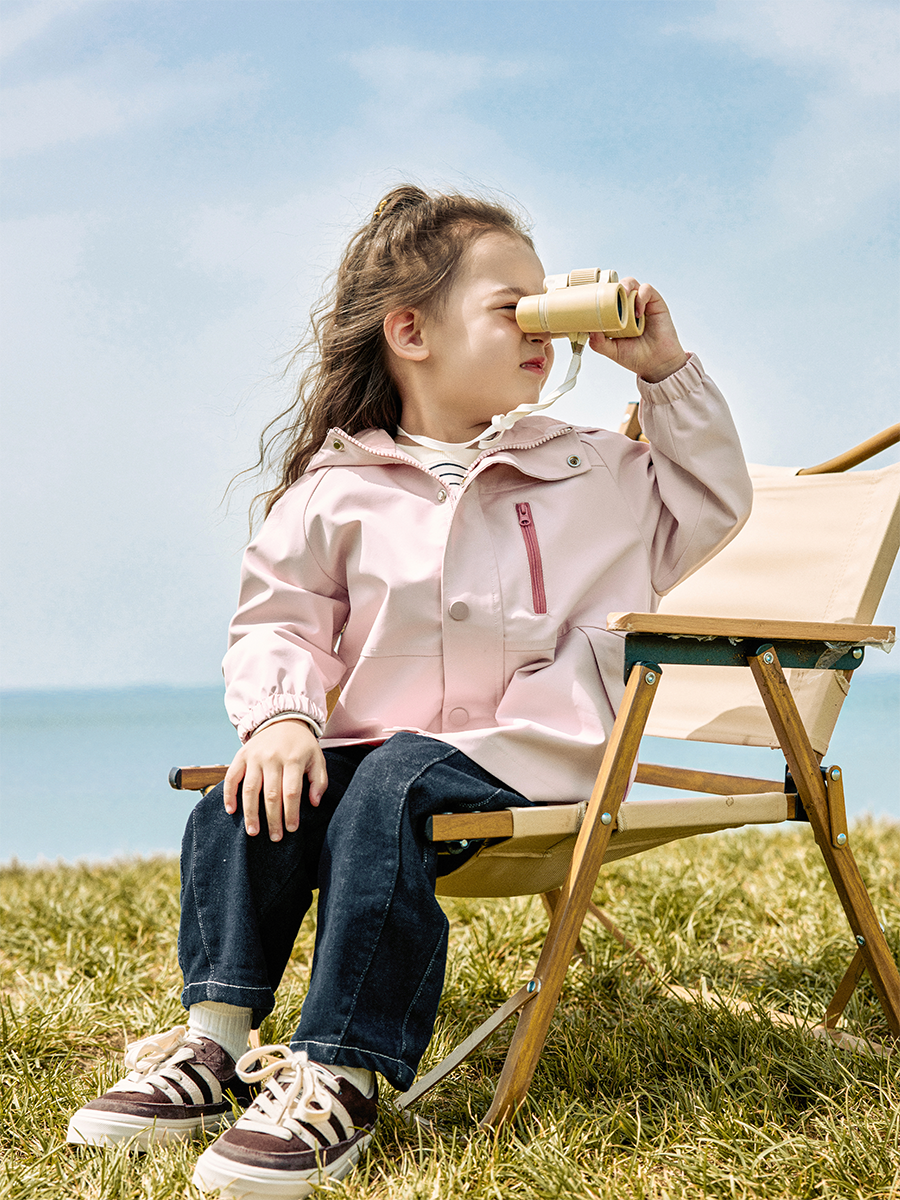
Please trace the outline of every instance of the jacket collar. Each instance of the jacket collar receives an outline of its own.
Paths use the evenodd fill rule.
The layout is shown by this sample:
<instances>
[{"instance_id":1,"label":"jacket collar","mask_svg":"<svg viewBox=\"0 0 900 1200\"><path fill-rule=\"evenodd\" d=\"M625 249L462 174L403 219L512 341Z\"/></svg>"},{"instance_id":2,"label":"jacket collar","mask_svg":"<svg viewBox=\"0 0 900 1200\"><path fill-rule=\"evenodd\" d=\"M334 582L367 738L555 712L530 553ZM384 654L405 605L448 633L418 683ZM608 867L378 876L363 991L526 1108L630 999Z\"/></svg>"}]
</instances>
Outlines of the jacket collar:
<instances>
[{"instance_id":1,"label":"jacket collar","mask_svg":"<svg viewBox=\"0 0 900 1200\"><path fill-rule=\"evenodd\" d=\"M541 479L567 478L590 470L581 440L573 427L550 418L535 415L522 419L510 430L504 432L491 447L483 451L471 469L479 473L494 463L502 462L513 466L525 474ZM351 436L338 428L330 429L322 447L309 463L308 470L332 467L383 466L392 463L422 466L399 447L385 430L372 428Z\"/></svg>"}]
</instances>

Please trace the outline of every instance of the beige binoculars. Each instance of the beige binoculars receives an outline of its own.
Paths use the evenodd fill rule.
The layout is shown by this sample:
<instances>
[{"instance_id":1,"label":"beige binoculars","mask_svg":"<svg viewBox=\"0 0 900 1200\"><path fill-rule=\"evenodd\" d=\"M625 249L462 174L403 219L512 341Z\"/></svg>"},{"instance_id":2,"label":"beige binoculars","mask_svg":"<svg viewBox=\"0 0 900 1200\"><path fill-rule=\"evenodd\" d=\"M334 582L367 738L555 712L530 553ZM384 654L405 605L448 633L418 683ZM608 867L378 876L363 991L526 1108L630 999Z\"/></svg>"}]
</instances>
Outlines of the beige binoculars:
<instances>
[{"instance_id":1,"label":"beige binoculars","mask_svg":"<svg viewBox=\"0 0 900 1200\"><path fill-rule=\"evenodd\" d=\"M516 308L516 321L524 332L548 332L552 335L574 335L579 333L602 332L609 338L639 337L644 331L645 322L643 314L638 319L635 312L636 291L628 293L615 271L591 268L545 277L543 294L521 297Z\"/></svg>"}]
</instances>

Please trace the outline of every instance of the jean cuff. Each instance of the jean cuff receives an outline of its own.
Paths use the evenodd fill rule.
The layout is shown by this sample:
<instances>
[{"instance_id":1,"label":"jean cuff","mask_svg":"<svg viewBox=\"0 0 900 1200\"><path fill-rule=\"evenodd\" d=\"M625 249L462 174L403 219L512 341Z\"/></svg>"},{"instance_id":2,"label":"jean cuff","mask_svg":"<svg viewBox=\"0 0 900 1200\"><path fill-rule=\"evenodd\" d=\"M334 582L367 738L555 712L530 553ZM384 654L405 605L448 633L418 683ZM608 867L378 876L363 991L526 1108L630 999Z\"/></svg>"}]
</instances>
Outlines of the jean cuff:
<instances>
[{"instance_id":1,"label":"jean cuff","mask_svg":"<svg viewBox=\"0 0 900 1200\"><path fill-rule=\"evenodd\" d=\"M205 981L186 985L181 995L181 1001L184 1008L189 1009L192 1004L208 1001L212 1001L253 1009L252 1028L257 1029L266 1016L273 1011L275 1004L275 997L271 988L241 986L224 984L216 981Z\"/></svg>"}]
</instances>

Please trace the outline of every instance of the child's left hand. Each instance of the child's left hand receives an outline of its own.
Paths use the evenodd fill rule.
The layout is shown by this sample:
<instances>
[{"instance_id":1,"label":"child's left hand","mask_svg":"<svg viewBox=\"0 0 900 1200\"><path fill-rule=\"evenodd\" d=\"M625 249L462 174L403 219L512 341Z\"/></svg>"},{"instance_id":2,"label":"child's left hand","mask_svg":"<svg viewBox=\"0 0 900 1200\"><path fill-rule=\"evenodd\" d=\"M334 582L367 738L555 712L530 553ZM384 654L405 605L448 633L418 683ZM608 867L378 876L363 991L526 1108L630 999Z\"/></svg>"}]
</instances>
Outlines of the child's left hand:
<instances>
[{"instance_id":1,"label":"child's left hand","mask_svg":"<svg viewBox=\"0 0 900 1200\"><path fill-rule=\"evenodd\" d=\"M636 306L637 315L646 314L645 332L639 337L610 339L600 332L590 334L590 346L597 352L611 359L651 383L658 382L677 371L689 360L682 348L667 306L658 292L649 284L639 284L632 276L621 281L629 292L638 291Z\"/></svg>"}]
</instances>

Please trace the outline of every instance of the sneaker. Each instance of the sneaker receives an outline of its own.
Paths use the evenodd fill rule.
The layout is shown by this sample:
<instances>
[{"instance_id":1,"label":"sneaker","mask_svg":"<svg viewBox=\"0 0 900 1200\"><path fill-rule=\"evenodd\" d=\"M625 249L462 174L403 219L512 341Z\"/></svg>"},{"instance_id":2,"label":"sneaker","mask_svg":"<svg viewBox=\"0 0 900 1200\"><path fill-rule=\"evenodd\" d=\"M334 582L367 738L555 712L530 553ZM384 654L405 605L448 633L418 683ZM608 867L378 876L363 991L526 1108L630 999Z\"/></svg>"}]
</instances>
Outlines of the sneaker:
<instances>
[{"instance_id":1,"label":"sneaker","mask_svg":"<svg viewBox=\"0 0 900 1200\"><path fill-rule=\"evenodd\" d=\"M125 1064L130 1073L109 1091L78 1110L70 1120L66 1141L82 1145L109 1145L134 1138L137 1149L168 1140L185 1139L203 1131L215 1131L232 1119L232 1102L224 1093L229 1090L243 1107L250 1103L252 1093L236 1074L235 1063L224 1049L207 1037L190 1033L184 1025L145 1038L126 1047Z\"/></svg>"},{"instance_id":2,"label":"sneaker","mask_svg":"<svg viewBox=\"0 0 900 1200\"><path fill-rule=\"evenodd\" d=\"M377 1115L377 1086L372 1098L366 1098L352 1084L331 1069L309 1060L307 1054L279 1045L250 1050L236 1063L241 1079L265 1084L251 1107L199 1157L192 1182L202 1191L220 1189L220 1196L252 1200L297 1200L310 1194L326 1178L339 1179L346 1175L370 1142ZM262 1059L265 1065L253 1072L248 1069L254 1061Z\"/></svg>"}]
</instances>

